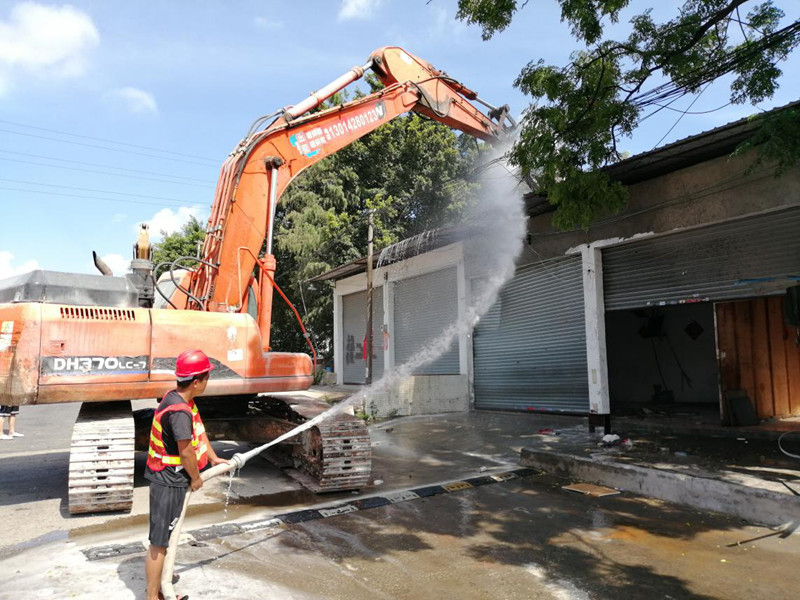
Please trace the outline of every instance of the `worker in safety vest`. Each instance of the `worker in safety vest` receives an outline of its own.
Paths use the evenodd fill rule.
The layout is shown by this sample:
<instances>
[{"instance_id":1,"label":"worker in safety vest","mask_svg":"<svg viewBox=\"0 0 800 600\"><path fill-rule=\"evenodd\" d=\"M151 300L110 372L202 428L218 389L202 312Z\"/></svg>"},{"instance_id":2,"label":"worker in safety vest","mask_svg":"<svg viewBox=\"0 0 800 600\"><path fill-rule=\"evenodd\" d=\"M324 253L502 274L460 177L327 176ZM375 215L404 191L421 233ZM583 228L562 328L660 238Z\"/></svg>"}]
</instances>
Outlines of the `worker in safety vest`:
<instances>
[{"instance_id":1,"label":"worker in safety vest","mask_svg":"<svg viewBox=\"0 0 800 600\"><path fill-rule=\"evenodd\" d=\"M147 600L157 600L162 597L160 590L160 582L170 534L180 515L187 490L197 491L204 485L199 472L208 465L215 465L229 462L218 457L210 444L194 400L205 392L212 366L207 356L201 350L187 350L177 357L176 368L177 388L165 395L156 409L151 430L145 476L150 482L150 525L149 536L150 546L146 558Z\"/></svg>"}]
</instances>

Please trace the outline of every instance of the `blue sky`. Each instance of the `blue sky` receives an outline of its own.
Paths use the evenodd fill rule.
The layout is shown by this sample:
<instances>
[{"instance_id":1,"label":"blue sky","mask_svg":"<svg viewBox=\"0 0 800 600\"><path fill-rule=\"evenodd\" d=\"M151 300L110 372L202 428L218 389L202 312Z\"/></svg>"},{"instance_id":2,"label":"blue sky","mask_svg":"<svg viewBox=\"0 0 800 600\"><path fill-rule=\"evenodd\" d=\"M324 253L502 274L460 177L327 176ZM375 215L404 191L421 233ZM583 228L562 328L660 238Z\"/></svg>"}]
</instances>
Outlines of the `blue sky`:
<instances>
[{"instance_id":1,"label":"blue sky","mask_svg":"<svg viewBox=\"0 0 800 600\"><path fill-rule=\"evenodd\" d=\"M55 3L0 0L0 205L3 217L0 238L0 278L33 268L92 273L91 252L95 249L121 275L128 264L138 222L150 221L153 232L175 230L191 215L206 220L220 165L256 117L296 102L366 58L374 48L396 44L444 69L494 104L508 103L517 115L529 104L512 82L526 62L540 58L562 66L576 47L552 0L528 3L508 30L485 43L479 29L454 20L457 0L308 0L304 2L203 0L163 2L107 0ZM676 126L678 112L662 111L620 145L633 154L651 149L674 126L661 145L755 113L752 106L728 106L712 113L685 116ZM799 98L800 62L797 53L781 65L786 75L776 97L759 105L764 110ZM729 101L725 83L709 87L691 108L698 112L713 110ZM656 13L670 14L678 2L660 2ZM628 15L640 12L652 3L634 0ZM686 97L672 106L685 109L694 98ZM780 2L792 10L791 19L798 18L795 3Z\"/></svg>"}]
</instances>

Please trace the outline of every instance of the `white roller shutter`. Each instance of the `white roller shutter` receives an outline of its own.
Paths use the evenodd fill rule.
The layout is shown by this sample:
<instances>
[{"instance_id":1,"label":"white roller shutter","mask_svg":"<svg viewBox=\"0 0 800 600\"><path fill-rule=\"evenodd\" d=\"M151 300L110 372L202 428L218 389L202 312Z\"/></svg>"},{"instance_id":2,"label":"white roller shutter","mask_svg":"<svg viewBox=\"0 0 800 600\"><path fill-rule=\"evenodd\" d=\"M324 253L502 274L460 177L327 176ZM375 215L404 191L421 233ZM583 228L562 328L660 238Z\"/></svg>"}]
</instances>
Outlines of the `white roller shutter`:
<instances>
[{"instance_id":1,"label":"white roller shutter","mask_svg":"<svg viewBox=\"0 0 800 600\"><path fill-rule=\"evenodd\" d=\"M401 280L394 283L394 336L395 364L399 367L428 346L430 342L438 337L446 327L456 322L458 315L457 280L457 267L450 267L438 271ZM455 339L447 351L436 360L417 369L413 375L460 374L459 362L458 339Z\"/></svg>"}]
</instances>

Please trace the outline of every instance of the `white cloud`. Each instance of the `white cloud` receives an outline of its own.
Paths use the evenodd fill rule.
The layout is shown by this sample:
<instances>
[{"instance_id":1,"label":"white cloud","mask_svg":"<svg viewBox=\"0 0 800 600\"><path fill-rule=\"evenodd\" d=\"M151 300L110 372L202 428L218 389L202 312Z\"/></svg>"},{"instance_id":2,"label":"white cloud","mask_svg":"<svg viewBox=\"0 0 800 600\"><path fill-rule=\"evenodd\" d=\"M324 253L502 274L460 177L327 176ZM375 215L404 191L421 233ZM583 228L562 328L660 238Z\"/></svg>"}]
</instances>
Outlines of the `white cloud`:
<instances>
[{"instance_id":1,"label":"white cloud","mask_svg":"<svg viewBox=\"0 0 800 600\"><path fill-rule=\"evenodd\" d=\"M338 15L339 20L366 19L370 18L378 7L382 4L383 0L342 0Z\"/></svg>"},{"instance_id":2,"label":"white cloud","mask_svg":"<svg viewBox=\"0 0 800 600\"><path fill-rule=\"evenodd\" d=\"M156 114L158 111L158 107L153 95L145 91L131 87L123 87L106 92L103 97L106 102L135 114Z\"/></svg>"},{"instance_id":3,"label":"white cloud","mask_svg":"<svg viewBox=\"0 0 800 600\"><path fill-rule=\"evenodd\" d=\"M263 17L256 17L254 21L257 28L266 31L276 31L284 28L285 24L281 21L270 19Z\"/></svg>"},{"instance_id":4,"label":"white cloud","mask_svg":"<svg viewBox=\"0 0 800 600\"><path fill-rule=\"evenodd\" d=\"M17 275L31 271L41 268L37 260L29 260L17 266L13 266L14 255L8 251L0 251L0 279Z\"/></svg>"},{"instance_id":5,"label":"white cloud","mask_svg":"<svg viewBox=\"0 0 800 600\"><path fill-rule=\"evenodd\" d=\"M168 208L165 208L157 212L152 219L146 221L150 228L150 232L151 240L156 241L161 239L163 235L173 233L181 229L182 226L189 221L190 217L194 217L202 223L205 219L205 209L198 206L192 207L181 207L174 211ZM133 229L138 233L139 229L138 223Z\"/></svg>"},{"instance_id":6,"label":"white cloud","mask_svg":"<svg viewBox=\"0 0 800 600\"><path fill-rule=\"evenodd\" d=\"M130 259L126 258L119 254L112 253L100 257L103 262L109 267L115 276L122 276L129 271L130 263Z\"/></svg>"},{"instance_id":7,"label":"white cloud","mask_svg":"<svg viewBox=\"0 0 800 600\"><path fill-rule=\"evenodd\" d=\"M123 213L115 213L112 217L112 222L114 223L118 223L123 221L127 218L127 214Z\"/></svg>"},{"instance_id":8,"label":"white cloud","mask_svg":"<svg viewBox=\"0 0 800 600\"><path fill-rule=\"evenodd\" d=\"M13 7L8 20L0 20L0 94L6 91L18 80L28 76L50 77L73 77L85 73L89 52L99 44L100 36L90 17L85 13L69 5L58 6L46 6L31 2L20 2Z\"/></svg>"}]
</instances>

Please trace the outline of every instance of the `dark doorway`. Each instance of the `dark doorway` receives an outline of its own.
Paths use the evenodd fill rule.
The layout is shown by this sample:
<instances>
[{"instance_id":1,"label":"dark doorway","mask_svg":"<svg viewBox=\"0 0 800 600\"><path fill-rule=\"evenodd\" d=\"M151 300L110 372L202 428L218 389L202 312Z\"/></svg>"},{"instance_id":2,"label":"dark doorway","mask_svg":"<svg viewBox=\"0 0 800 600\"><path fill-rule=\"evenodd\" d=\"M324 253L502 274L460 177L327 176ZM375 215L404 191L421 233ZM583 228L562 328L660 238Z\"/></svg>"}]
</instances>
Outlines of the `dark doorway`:
<instances>
[{"instance_id":1,"label":"dark doorway","mask_svg":"<svg viewBox=\"0 0 800 600\"><path fill-rule=\"evenodd\" d=\"M623 414L645 407L658 410L685 409L690 405L717 410L719 403L719 373L716 356L714 309L713 304L705 302L638 309L611 311L606 314L606 332L611 406L614 413Z\"/></svg>"}]
</instances>

